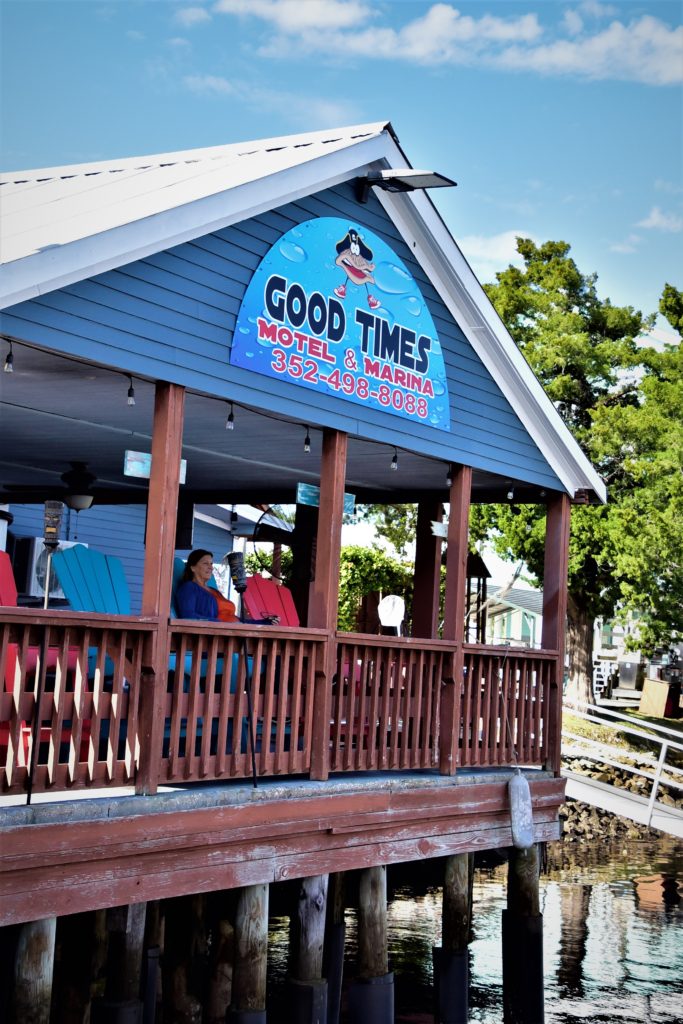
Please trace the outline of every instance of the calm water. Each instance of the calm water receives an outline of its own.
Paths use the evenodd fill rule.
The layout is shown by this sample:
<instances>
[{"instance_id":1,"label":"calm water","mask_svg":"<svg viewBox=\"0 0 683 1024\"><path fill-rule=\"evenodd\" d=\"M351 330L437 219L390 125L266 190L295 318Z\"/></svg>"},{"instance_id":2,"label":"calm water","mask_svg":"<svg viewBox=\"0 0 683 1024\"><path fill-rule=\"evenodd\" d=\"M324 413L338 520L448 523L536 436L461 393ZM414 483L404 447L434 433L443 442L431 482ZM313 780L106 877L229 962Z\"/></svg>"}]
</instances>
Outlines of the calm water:
<instances>
[{"instance_id":1,"label":"calm water","mask_svg":"<svg viewBox=\"0 0 683 1024\"><path fill-rule=\"evenodd\" d=\"M548 872L541 877L541 907L544 917L544 953L546 1024L571 1024L575 1022L671 1024L683 1023L683 843L664 836L657 844L632 842L590 850L557 844L550 845ZM396 1022L432 1022L432 946L441 942L441 861L388 869L390 966L396 975ZM479 867L475 874L473 922L474 938L470 948L470 1022L500 1024L502 1017L501 913L506 901L506 866ZM288 920L275 918L271 930L272 993L269 1020L286 1022L279 998L286 971ZM348 910L347 915L347 952L350 975L355 954L356 911Z\"/></svg>"}]
</instances>

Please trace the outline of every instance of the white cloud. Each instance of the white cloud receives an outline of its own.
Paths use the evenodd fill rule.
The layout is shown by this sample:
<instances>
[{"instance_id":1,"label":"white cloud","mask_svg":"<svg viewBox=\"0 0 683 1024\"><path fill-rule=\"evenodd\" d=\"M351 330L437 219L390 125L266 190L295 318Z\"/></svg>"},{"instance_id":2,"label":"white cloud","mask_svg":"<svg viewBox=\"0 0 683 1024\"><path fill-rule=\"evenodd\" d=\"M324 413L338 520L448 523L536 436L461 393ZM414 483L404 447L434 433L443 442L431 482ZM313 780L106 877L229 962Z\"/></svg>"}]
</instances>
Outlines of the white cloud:
<instances>
[{"instance_id":1,"label":"white cloud","mask_svg":"<svg viewBox=\"0 0 683 1024\"><path fill-rule=\"evenodd\" d=\"M563 22L565 28L570 35L576 35L580 33L583 28L583 20L580 14L574 10L568 10L564 12Z\"/></svg>"},{"instance_id":2,"label":"white cloud","mask_svg":"<svg viewBox=\"0 0 683 1024\"><path fill-rule=\"evenodd\" d=\"M523 267L523 260L517 251L517 237L532 238L531 232L522 230L510 230L493 236L473 235L458 238L457 243L480 281L485 282L491 282L495 280L496 273L505 270L509 264Z\"/></svg>"},{"instance_id":3,"label":"white cloud","mask_svg":"<svg viewBox=\"0 0 683 1024\"><path fill-rule=\"evenodd\" d=\"M217 96L231 95L235 93L235 87L230 81L223 77L204 74L197 74L184 77L183 82L190 91L200 95Z\"/></svg>"},{"instance_id":4,"label":"white cloud","mask_svg":"<svg viewBox=\"0 0 683 1024\"><path fill-rule=\"evenodd\" d=\"M189 28L195 25L207 22L211 20L210 14L202 7L190 7L183 8L175 12L174 20L185 28Z\"/></svg>"},{"instance_id":5,"label":"white cloud","mask_svg":"<svg viewBox=\"0 0 683 1024\"><path fill-rule=\"evenodd\" d=\"M503 68L521 70L531 70L550 75L575 75L592 79L632 80L652 85L669 85L683 81L683 27L671 29L656 18L645 16L627 25L615 21L600 33L575 40L559 40L533 48L511 47L493 58L492 65Z\"/></svg>"},{"instance_id":6,"label":"white cloud","mask_svg":"<svg viewBox=\"0 0 683 1024\"><path fill-rule=\"evenodd\" d=\"M136 41L141 41L145 39L145 34L137 30L129 30L125 33L129 39Z\"/></svg>"},{"instance_id":7,"label":"white cloud","mask_svg":"<svg viewBox=\"0 0 683 1024\"><path fill-rule=\"evenodd\" d=\"M374 15L371 6L358 0L218 0L214 8L217 12L236 15L257 17L274 25L282 32L295 34L313 29L320 29L328 31L343 29L353 29Z\"/></svg>"},{"instance_id":8,"label":"white cloud","mask_svg":"<svg viewBox=\"0 0 683 1024\"><path fill-rule=\"evenodd\" d=\"M174 37L167 40L167 45L177 48L187 47L191 45L188 40L184 38L180 37Z\"/></svg>"},{"instance_id":9,"label":"white cloud","mask_svg":"<svg viewBox=\"0 0 683 1024\"><path fill-rule=\"evenodd\" d=\"M618 13L618 9L612 5L602 3L597 0L583 0L579 5L580 10L586 15L597 19L601 18L614 16Z\"/></svg>"},{"instance_id":10,"label":"white cloud","mask_svg":"<svg viewBox=\"0 0 683 1024\"><path fill-rule=\"evenodd\" d=\"M661 230L665 232L676 233L683 231L683 218L672 213L664 213L658 206L654 206L646 218L636 224L638 227Z\"/></svg>"},{"instance_id":11,"label":"white cloud","mask_svg":"<svg viewBox=\"0 0 683 1024\"><path fill-rule=\"evenodd\" d=\"M212 98L229 97L255 110L267 108L271 111L279 112L282 118L290 124L306 126L337 124L349 123L357 118L357 111L346 102L313 97L309 94L301 94L272 90L250 85L241 80L232 81L224 77L207 74L196 74L183 77L184 88L197 95Z\"/></svg>"},{"instance_id":12,"label":"white cloud","mask_svg":"<svg viewBox=\"0 0 683 1024\"><path fill-rule=\"evenodd\" d=\"M668 85L683 81L683 26L674 28L655 17L645 14L627 23L615 19L601 30L587 30L585 18L608 18L616 14L615 7L589 0L566 12L555 28L542 28L536 12L506 17L488 14L464 15L451 3L437 2L423 9L425 13L397 28L380 21L388 6L354 0L217 0L213 10L229 16L258 18L274 31L270 36L266 30L259 52L272 58L290 55L294 37L299 52L333 55L338 58L363 57L435 65L443 64L482 65L493 69L523 71L546 75L635 81L652 85ZM412 5L391 4L392 14L412 9Z\"/></svg>"},{"instance_id":13,"label":"white cloud","mask_svg":"<svg viewBox=\"0 0 683 1024\"><path fill-rule=\"evenodd\" d=\"M610 251L622 254L630 254L637 251L638 244L641 240L639 235L631 234L621 242L617 242L610 245Z\"/></svg>"}]
</instances>

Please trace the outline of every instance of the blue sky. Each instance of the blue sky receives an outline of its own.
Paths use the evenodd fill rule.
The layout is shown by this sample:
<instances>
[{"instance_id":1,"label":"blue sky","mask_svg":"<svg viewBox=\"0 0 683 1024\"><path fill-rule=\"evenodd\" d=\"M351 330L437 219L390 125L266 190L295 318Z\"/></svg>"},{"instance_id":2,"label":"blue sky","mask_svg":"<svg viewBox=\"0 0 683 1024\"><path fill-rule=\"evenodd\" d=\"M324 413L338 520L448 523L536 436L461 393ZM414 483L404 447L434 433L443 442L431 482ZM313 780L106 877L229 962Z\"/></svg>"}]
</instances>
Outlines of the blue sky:
<instances>
[{"instance_id":1,"label":"blue sky","mask_svg":"<svg viewBox=\"0 0 683 1024\"><path fill-rule=\"evenodd\" d=\"M413 166L438 170L458 181L458 188L431 193L442 215L482 282L514 259L514 235L567 241L582 272L597 272L600 296L653 312L665 281L683 289L683 12L681 2L614 2L541 0L449 3L355 0L2 0L2 168L15 170L177 150L387 119L391 121Z\"/></svg>"}]
</instances>

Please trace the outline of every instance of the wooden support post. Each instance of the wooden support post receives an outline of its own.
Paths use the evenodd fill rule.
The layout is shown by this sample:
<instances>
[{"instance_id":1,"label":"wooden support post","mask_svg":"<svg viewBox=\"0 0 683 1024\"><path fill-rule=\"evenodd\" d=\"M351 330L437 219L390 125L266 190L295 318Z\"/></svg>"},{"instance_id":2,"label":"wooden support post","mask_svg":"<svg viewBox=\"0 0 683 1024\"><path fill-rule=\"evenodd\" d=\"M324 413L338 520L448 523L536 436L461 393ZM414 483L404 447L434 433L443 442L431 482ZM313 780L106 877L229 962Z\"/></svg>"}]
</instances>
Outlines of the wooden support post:
<instances>
[{"instance_id":1,"label":"wooden support post","mask_svg":"<svg viewBox=\"0 0 683 1024\"><path fill-rule=\"evenodd\" d=\"M443 892L442 931L442 947L433 949L434 959L435 999L438 1024L468 1024L468 949L471 921L471 885L474 863L473 855L465 853L451 856L446 859Z\"/></svg>"},{"instance_id":2,"label":"wooden support post","mask_svg":"<svg viewBox=\"0 0 683 1024\"><path fill-rule=\"evenodd\" d=\"M456 774L458 752L457 748L463 679L467 567L469 514L472 472L470 467L460 466L454 471L451 489L446 560L446 585L444 615L443 639L450 640L456 644L452 665L452 681L446 680L442 692L440 720L440 773L448 775Z\"/></svg>"},{"instance_id":3,"label":"wooden support post","mask_svg":"<svg viewBox=\"0 0 683 1024\"><path fill-rule=\"evenodd\" d=\"M394 1024L394 987L393 974L388 971L387 913L386 894L386 867L381 865L362 870L359 881L358 936L358 978L351 987L349 993L349 1018L358 1024Z\"/></svg>"},{"instance_id":4,"label":"wooden support post","mask_svg":"<svg viewBox=\"0 0 683 1024\"><path fill-rule=\"evenodd\" d=\"M224 918L220 918L215 924L213 936L209 990L206 1018L206 1024L224 1024L227 1012L231 1002L235 938L235 932L232 923Z\"/></svg>"},{"instance_id":5,"label":"wooden support post","mask_svg":"<svg viewBox=\"0 0 683 1024\"><path fill-rule=\"evenodd\" d=\"M106 910L63 915L57 918L55 946L55 965L53 981L53 1006L58 1007L59 1024L82 1024L91 1017L91 1000L102 993L106 975L105 970L107 951Z\"/></svg>"},{"instance_id":6,"label":"wooden support post","mask_svg":"<svg viewBox=\"0 0 683 1024\"><path fill-rule=\"evenodd\" d=\"M311 591L311 586L316 570L316 541L318 529L319 511L317 507L297 504L296 509L292 549L292 579L290 587L301 625L308 625Z\"/></svg>"},{"instance_id":7,"label":"wooden support post","mask_svg":"<svg viewBox=\"0 0 683 1024\"><path fill-rule=\"evenodd\" d=\"M554 678L552 679L548 713L548 728L546 768L554 771L555 776L560 776L561 760L561 735L562 691L564 670L567 603L567 584L571 506L568 495L562 494L549 503L547 510L544 565L542 645L544 649L557 651Z\"/></svg>"},{"instance_id":8,"label":"wooden support post","mask_svg":"<svg viewBox=\"0 0 683 1024\"><path fill-rule=\"evenodd\" d=\"M231 1005L227 1018L228 1024L266 1024L266 993L268 914L268 884L243 887L238 894L235 927L235 956Z\"/></svg>"},{"instance_id":9,"label":"wooden support post","mask_svg":"<svg viewBox=\"0 0 683 1024\"><path fill-rule=\"evenodd\" d=\"M339 1024L343 975L345 936L345 909L346 895L345 872L340 872L329 875L323 974L327 981L328 990L327 1007L327 1024Z\"/></svg>"},{"instance_id":10,"label":"wooden support post","mask_svg":"<svg viewBox=\"0 0 683 1024\"><path fill-rule=\"evenodd\" d=\"M540 859L539 849L536 845L526 850L519 850L513 847L509 849L507 908L503 911L502 934L503 968L503 1024L543 1024L544 1016L542 919L540 912L539 887Z\"/></svg>"},{"instance_id":11,"label":"wooden support post","mask_svg":"<svg viewBox=\"0 0 683 1024\"><path fill-rule=\"evenodd\" d=\"M309 626L323 628L328 632L322 663L318 667L323 677L316 689L311 759L311 779L326 780L329 774L330 736L329 728L332 696L332 681L336 667L336 636L340 556L347 449L347 435L338 431L324 430L323 437L315 579L312 586L308 622Z\"/></svg>"},{"instance_id":12,"label":"wooden support post","mask_svg":"<svg viewBox=\"0 0 683 1024\"><path fill-rule=\"evenodd\" d=\"M141 686L139 722L140 738L140 761L136 782L136 793L153 794L157 789L164 728L163 702L166 694L169 640L169 618L182 445L185 388L171 384L158 382L156 388L152 444L152 460L148 500L142 604L142 616L158 617L159 624L144 653L145 664Z\"/></svg>"},{"instance_id":13,"label":"wooden support post","mask_svg":"<svg viewBox=\"0 0 683 1024\"><path fill-rule=\"evenodd\" d=\"M194 990L193 961L198 943L203 953L203 937L198 933L197 920L197 899L204 901L204 897L184 896L164 901L164 948L162 964L163 980L162 986L163 1004L163 1019L174 1024L198 1024L202 1016L202 1000Z\"/></svg>"},{"instance_id":14,"label":"wooden support post","mask_svg":"<svg viewBox=\"0 0 683 1024\"><path fill-rule=\"evenodd\" d=\"M433 535L431 525L432 521L441 521L443 505L440 500L421 501L418 506L416 535L412 630L412 636L432 639L438 636L440 592L441 554L442 545L441 539Z\"/></svg>"},{"instance_id":15,"label":"wooden support post","mask_svg":"<svg viewBox=\"0 0 683 1024\"><path fill-rule=\"evenodd\" d=\"M15 957L12 1007L10 1015L10 1024L49 1024L52 992L56 927L56 918L52 917L22 925L18 936Z\"/></svg>"},{"instance_id":16,"label":"wooden support post","mask_svg":"<svg viewBox=\"0 0 683 1024\"><path fill-rule=\"evenodd\" d=\"M106 1024L124 1019L131 1022L142 1021L143 1004L141 998L141 990L146 909L146 903L110 908L106 913L106 926L108 934L108 949L106 967L106 979L104 997L93 1000L91 1014L92 1024Z\"/></svg>"},{"instance_id":17,"label":"wooden support post","mask_svg":"<svg viewBox=\"0 0 683 1024\"><path fill-rule=\"evenodd\" d=\"M293 1024L327 1024L327 985L323 977L323 959L328 881L328 875L304 877L298 884L296 905L292 915L292 926L290 996L289 1018Z\"/></svg>"}]
</instances>

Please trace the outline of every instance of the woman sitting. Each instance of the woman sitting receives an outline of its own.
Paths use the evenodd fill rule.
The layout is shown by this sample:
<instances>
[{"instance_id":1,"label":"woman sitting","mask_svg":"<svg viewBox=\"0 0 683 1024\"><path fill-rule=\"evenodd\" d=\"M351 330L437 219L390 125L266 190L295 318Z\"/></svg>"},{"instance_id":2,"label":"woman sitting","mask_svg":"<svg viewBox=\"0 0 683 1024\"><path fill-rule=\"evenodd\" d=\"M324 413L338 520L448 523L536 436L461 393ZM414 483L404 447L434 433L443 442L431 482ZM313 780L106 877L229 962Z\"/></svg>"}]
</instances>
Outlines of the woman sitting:
<instances>
[{"instance_id":1,"label":"woman sitting","mask_svg":"<svg viewBox=\"0 0 683 1024\"><path fill-rule=\"evenodd\" d=\"M217 591L206 586L213 573L213 553L202 549L196 549L189 555L175 595L176 606L180 618L228 622L241 622L263 625L280 623L279 616L275 615L260 619L238 618L235 604Z\"/></svg>"}]
</instances>

